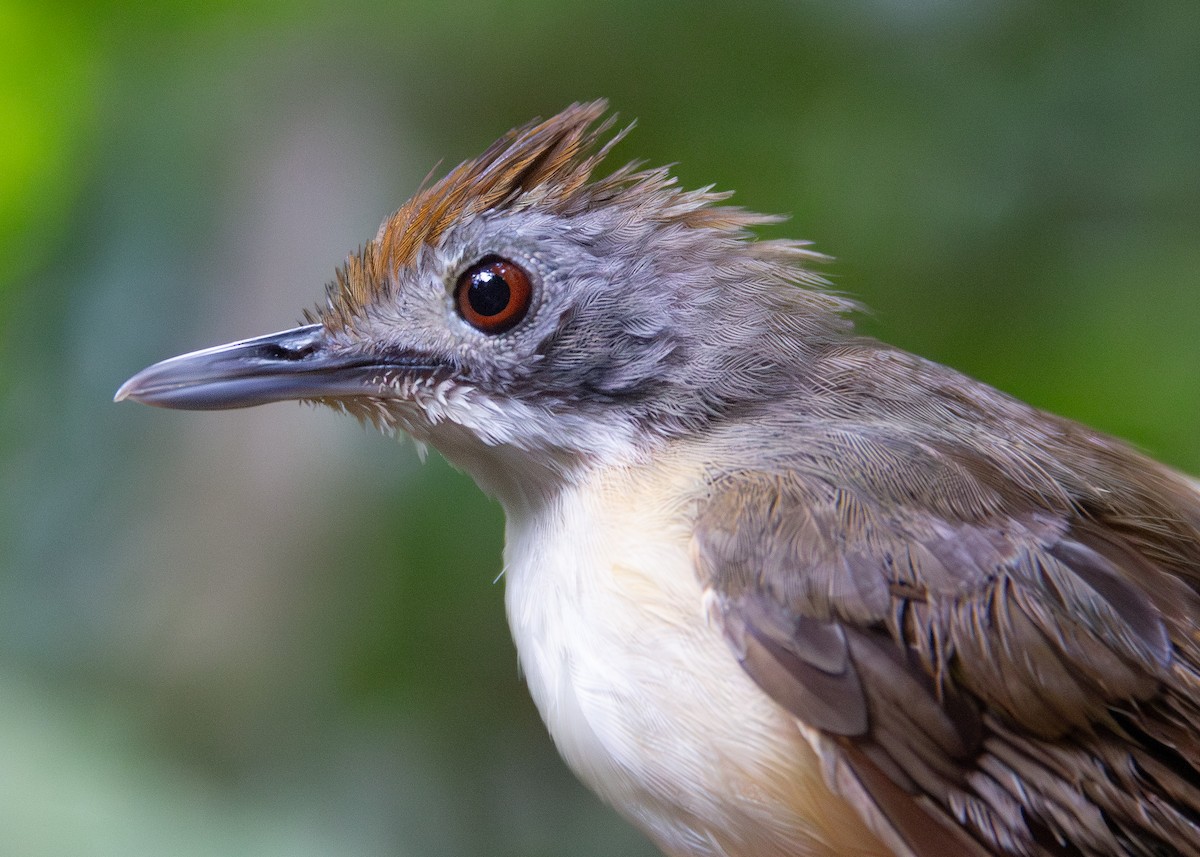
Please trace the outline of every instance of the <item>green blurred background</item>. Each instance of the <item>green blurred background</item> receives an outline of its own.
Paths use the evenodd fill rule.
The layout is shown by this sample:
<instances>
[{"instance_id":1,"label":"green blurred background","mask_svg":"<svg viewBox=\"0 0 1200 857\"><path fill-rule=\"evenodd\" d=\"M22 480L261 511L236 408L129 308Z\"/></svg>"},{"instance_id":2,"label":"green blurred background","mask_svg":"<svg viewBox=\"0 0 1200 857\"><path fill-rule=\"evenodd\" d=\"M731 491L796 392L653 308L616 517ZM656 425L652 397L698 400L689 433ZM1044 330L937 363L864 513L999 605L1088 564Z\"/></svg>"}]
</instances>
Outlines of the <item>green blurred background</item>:
<instances>
[{"instance_id":1,"label":"green blurred background","mask_svg":"<svg viewBox=\"0 0 1200 857\"><path fill-rule=\"evenodd\" d=\"M439 161L449 167L529 117L602 95L639 126L615 157L674 163L685 184L737 189L738 203L792 217L772 233L806 237L839 259L829 275L875 309L865 328L1033 401L1125 436L1183 469L1200 472L1200 15L1193 0L1145 4L923 0L566 4L559 2L167 2L151 5L0 0L0 472L0 856L119 855L652 855L651 848L581 789L559 763L519 680L502 612L500 513L462 476L330 413L288 405L219 414L185 414L110 403L120 381L157 358L292 325L338 265Z\"/></svg>"}]
</instances>

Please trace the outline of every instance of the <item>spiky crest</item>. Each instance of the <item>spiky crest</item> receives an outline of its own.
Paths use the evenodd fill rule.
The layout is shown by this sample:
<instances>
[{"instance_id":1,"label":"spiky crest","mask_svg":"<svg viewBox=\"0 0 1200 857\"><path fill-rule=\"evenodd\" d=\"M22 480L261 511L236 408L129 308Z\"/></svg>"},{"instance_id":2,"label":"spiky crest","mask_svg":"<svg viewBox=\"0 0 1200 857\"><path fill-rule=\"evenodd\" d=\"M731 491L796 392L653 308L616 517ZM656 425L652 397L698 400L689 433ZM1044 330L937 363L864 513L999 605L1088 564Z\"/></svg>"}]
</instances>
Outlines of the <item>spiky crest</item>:
<instances>
[{"instance_id":1,"label":"spiky crest","mask_svg":"<svg viewBox=\"0 0 1200 857\"><path fill-rule=\"evenodd\" d=\"M571 215L601 204L637 204L647 216L663 222L680 222L690 227L718 229L749 238L748 228L781 219L719 204L731 194L712 191L711 186L692 191L680 189L666 167L642 169L639 162L628 163L606 177L590 182L594 169L633 127L632 123L604 140L616 117L605 117L606 100L574 104L547 120L535 120L504 135L477 158L462 163L433 185L423 188L385 222L376 238L350 257L327 287L325 306L304 313L308 323L321 323L331 330L344 330L369 304L386 297L397 270L414 262L422 245L433 245L454 223L489 210L518 210L536 206L554 214ZM821 255L804 249L803 242L771 241L757 243L758 254L795 265L801 258L820 259Z\"/></svg>"}]
</instances>

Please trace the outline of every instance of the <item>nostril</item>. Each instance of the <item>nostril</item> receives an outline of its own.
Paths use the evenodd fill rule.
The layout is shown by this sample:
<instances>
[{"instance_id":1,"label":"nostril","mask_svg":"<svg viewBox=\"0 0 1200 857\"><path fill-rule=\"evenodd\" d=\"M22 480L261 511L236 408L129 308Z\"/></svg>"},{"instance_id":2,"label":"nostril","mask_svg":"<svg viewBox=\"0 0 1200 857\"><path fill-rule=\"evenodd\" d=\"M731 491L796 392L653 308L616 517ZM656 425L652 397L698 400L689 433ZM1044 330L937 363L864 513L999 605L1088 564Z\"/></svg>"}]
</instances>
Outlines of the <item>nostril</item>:
<instances>
[{"instance_id":1,"label":"nostril","mask_svg":"<svg viewBox=\"0 0 1200 857\"><path fill-rule=\"evenodd\" d=\"M297 342L293 344L283 344L275 342L263 343L259 349L259 356L264 359L274 361L300 361L312 355L319 349L316 342L310 340Z\"/></svg>"}]
</instances>

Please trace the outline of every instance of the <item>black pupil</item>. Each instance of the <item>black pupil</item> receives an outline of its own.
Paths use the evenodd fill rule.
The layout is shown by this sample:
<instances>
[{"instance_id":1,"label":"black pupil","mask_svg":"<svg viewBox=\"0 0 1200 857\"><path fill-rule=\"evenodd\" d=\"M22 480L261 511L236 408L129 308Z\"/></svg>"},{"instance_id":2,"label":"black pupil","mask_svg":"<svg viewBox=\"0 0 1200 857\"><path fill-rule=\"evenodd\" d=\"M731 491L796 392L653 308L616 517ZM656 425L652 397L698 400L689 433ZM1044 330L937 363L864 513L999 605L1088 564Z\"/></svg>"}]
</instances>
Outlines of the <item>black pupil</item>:
<instances>
[{"instance_id":1,"label":"black pupil","mask_svg":"<svg viewBox=\"0 0 1200 857\"><path fill-rule=\"evenodd\" d=\"M472 276L467 297L469 303L473 310L481 316L490 317L503 312L509 303L511 295L509 285L500 273L493 270L482 270Z\"/></svg>"}]
</instances>

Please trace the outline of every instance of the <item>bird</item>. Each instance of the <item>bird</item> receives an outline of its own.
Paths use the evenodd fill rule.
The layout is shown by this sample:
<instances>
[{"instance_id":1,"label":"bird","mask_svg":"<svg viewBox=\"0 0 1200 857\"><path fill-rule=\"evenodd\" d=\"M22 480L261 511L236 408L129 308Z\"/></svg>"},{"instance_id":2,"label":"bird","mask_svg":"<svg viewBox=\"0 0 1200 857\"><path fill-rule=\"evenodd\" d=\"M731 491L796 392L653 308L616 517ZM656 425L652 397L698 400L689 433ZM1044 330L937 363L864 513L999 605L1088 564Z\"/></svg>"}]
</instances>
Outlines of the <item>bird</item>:
<instances>
[{"instance_id":1,"label":"bird","mask_svg":"<svg viewBox=\"0 0 1200 857\"><path fill-rule=\"evenodd\" d=\"M605 174L597 169L628 131L600 100L518 127L435 182L427 182L346 260L300 327L170 358L129 378L115 397L181 410L238 408L291 399L323 404L436 449L505 509L505 607L526 685L561 756L578 777L670 857L886 857L1084 857L1200 855L1200 483L1103 433L1032 407L964 374L856 332L857 304L818 273L828 260L807 242L758 236L758 227L778 220L729 204L729 192L681 187L669 169L632 162Z\"/></svg>"}]
</instances>

